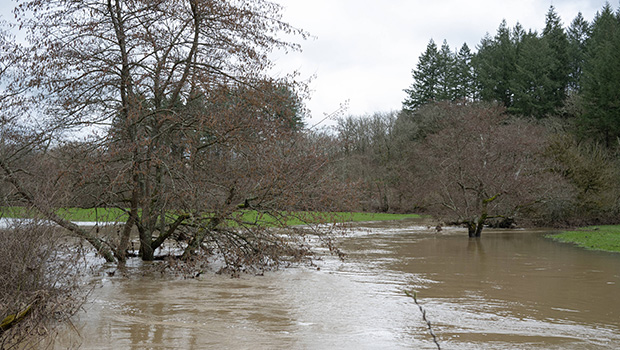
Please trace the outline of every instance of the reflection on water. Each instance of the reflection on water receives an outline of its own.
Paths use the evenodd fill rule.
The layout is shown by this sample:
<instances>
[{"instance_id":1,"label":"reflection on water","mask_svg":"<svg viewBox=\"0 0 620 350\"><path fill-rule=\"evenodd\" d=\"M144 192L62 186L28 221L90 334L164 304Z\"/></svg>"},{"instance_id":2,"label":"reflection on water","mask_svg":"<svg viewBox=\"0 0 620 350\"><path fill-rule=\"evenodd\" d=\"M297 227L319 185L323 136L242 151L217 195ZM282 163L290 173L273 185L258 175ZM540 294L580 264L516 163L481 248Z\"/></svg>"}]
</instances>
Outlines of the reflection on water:
<instances>
[{"instance_id":1,"label":"reflection on water","mask_svg":"<svg viewBox=\"0 0 620 350\"><path fill-rule=\"evenodd\" d=\"M462 229L448 228L438 234L412 221L362 225L342 242L348 257L345 263L331 257L319 262L320 270L307 267L292 268L260 276L243 276L236 280L226 276L204 275L199 280L181 280L144 277L102 276L100 286L93 292L92 299L76 322L81 334L58 344L59 349L71 342L80 342L85 349L436 349L414 301L404 295L404 290L415 290L432 323L443 349L533 349L614 349L620 342L620 254L592 252L543 239L543 231L484 231L482 239L469 239Z\"/></svg>"}]
</instances>

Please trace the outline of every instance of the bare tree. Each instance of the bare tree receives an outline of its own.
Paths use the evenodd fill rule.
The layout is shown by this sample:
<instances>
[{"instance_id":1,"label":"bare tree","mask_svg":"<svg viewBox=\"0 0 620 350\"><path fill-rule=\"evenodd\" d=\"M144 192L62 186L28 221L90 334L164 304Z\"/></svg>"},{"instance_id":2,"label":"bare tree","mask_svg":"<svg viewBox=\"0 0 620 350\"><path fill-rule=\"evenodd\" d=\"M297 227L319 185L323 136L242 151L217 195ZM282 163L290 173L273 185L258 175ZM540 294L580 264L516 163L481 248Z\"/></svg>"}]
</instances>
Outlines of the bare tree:
<instances>
[{"instance_id":1,"label":"bare tree","mask_svg":"<svg viewBox=\"0 0 620 350\"><path fill-rule=\"evenodd\" d=\"M281 215L292 208L315 210L326 208L328 194L339 193L328 174L328 158L299 128L299 96L305 88L288 77L273 79L263 74L271 64L267 55L274 50L296 50L299 46L278 39L278 33L307 35L280 20L280 6L264 0L160 0L152 1L98 0L32 0L22 2L15 12L30 41L21 56L22 78L13 90L29 88L29 103L43 133L37 140L50 139L56 148L67 140L67 136L84 135L85 128L95 132L72 151L72 157L57 157L67 162L61 169L72 169L81 183L97 188L91 199L96 206L116 207L126 211L127 217L116 238L106 240L83 230L58 216L17 173L17 169L9 162L1 163L7 179L22 197L46 217L90 242L106 260L124 262L133 230L139 233L139 254L143 260L153 260L157 249L170 239L187 240L182 258L188 260L201 251L216 251L230 258L226 261L236 268L241 262L274 261L277 254L266 254L281 248L289 254L295 243L265 230L264 221L246 219L240 211L246 208L285 222ZM82 164L71 164L70 159L78 158Z\"/></svg>"},{"instance_id":2,"label":"bare tree","mask_svg":"<svg viewBox=\"0 0 620 350\"><path fill-rule=\"evenodd\" d=\"M549 197L561 180L549 171L552 167L541 155L546 146L545 129L523 120L509 120L500 107L475 104L461 104L443 103L437 105L445 117L440 123L440 130L427 136L416 146L411 162L415 170L414 175L421 181L416 187L431 212L447 220L467 226L470 237L479 237L484 225L493 218L513 218Z\"/></svg>"},{"instance_id":3,"label":"bare tree","mask_svg":"<svg viewBox=\"0 0 620 350\"><path fill-rule=\"evenodd\" d=\"M41 221L31 220L30 222L5 224L0 229L0 286L0 349L20 349L39 348L41 343L53 338L53 331L78 311L84 300L86 292L80 285L81 260L75 246L69 244L62 233Z\"/></svg>"},{"instance_id":4,"label":"bare tree","mask_svg":"<svg viewBox=\"0 0 620 350\"><path fill-rule=\"evenodd\" d=\"M398 176L395 171L401 158L403 149L399 148L394 137L394 127L396 120L396 112L378 113L366 116L350 116L339 118L336 128L337 136L341 146L341 153L342 159L339 163L343 178L352 181L361 181L360 191L364 191L360 202L362 210L386 212L401 208L396 198L400 197L393 191L398 182Z\"/></svg>"}]
</instances>

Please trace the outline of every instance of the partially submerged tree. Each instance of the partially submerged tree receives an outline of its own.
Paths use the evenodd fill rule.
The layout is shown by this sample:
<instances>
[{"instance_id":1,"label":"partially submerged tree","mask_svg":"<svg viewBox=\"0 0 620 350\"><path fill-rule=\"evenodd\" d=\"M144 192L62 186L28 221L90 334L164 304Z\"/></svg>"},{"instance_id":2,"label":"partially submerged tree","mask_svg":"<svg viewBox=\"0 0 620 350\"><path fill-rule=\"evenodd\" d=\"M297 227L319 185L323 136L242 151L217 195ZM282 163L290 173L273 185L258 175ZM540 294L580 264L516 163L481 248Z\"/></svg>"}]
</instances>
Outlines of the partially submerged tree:
<instances>
[{"instance_id":1,"label":"partially submerged tree","mask_svg":"<svg viewBox=\"0 0 620 350\"><path fill-rule=\"evenodd\" d=\"M496 106L477 104L457 104L446 103L435 106L444 111L445 118L440 121L440 130L427 136L417 145L410 160L418 180L417 190L430 212L445 220L467 226L470 237L479 237L484 226L492 219L516 218L522 211L548 198L558 179L549 171L549 167L541 155L545 145L544 129L522 120L509 120L503 109Z\"/></svg>"},{"instance_id":2,"label":"partially submerged tree","mask_svg":"<svg viewBox=\"0 0 620 350\"><path fill-rule=\"evenodd\" d=\"M278 253L288 253L300 242L264 230L263 214L286 223L282 216L291 208L310 210L327 209L328 197L339 189L324 172L327 168L327 158L300 130L300 104L297 96L304 88L289 78L271 79L263 73L272 65L267 55L274 50L296 50L299 46L278 39L278 33L306 34L281 21L279 5L264 0L158 0L154 1L94 0L75 1L55 0L22 1L15 11L21 25L28 33L22 61L23 77L13 91L29 88L29 102L44 132L39 139L96 129L80 146L82 164L72 164L67 156L65 169L78 169L81 185L95 185L101 193L93 193L93 204L125 210L127 219L120 228L118 237L105 241L62 218L20 177L14 163L1 162L7 180L25 200L47 218L89 241L106 260L123 262L130 247L130 235L135 229L139 234L139 254L143 260L153 260L157 249L172 238L187 240L182 257L188 260L203 249L227 256L227 264L236 269L243 263L262 265L277 262ZM253 209L259 218L249 219L238 212L243 209ZM63 139L55 138L54 145L59 145Z\"/></svg>"}]
</instances>

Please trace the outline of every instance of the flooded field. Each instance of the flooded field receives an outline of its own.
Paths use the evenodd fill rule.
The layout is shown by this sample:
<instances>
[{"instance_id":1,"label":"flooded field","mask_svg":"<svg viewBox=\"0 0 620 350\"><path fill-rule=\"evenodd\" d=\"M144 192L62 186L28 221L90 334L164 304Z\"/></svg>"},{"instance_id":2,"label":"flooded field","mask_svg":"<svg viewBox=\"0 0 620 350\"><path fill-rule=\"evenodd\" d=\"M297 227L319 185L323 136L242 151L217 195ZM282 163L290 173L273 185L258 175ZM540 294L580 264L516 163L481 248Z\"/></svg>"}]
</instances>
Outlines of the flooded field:
<instances>
[{"instance_id":1,"label":"flooded field","mask_svg":"<svg viewBox=\"0 0 620 350\"><path fill-rule=\"evenodd\" d=\"M228 276L206 273L195 279L152 278L140 264L129 267L131 278L117 272L113 277L102 273L89 302L74 323L79 332L71 331L56 344L58 348L79 344L84 349L436 349L418 306L404 291L416 291L419 304L425 309L442 349L616 349L620 343L620 254L593 252L544 239L545 231L511 230L484 230L481 240L469 239L462 228L448 228L438 233L413 220L399 222L360 224L341 242L348 258L343 262L330 256L316 262L317 267L302 266L256 276L245 275L235 279Z\"/></svg>"}]
</instances>

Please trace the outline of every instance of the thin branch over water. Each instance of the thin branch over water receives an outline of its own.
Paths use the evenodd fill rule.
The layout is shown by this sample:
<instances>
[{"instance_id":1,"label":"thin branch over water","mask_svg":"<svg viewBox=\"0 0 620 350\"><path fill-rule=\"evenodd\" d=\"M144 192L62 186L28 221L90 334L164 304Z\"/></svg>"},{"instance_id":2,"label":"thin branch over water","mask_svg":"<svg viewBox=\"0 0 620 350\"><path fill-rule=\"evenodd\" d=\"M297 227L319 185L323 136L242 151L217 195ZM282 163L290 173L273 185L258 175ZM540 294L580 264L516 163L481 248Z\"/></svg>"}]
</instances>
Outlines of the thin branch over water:
<instances>
[{"instance_id":1,"label":"thin branch over water","mask_svg":"<svg viewBox=\"0 0 620 350\"><path fill-rule=\"evenodd\" d=\"M416 304L419 308L422 315L423 320L426 322L428 329L438 350L442 350L436 336L432 328L431 323L427 318L426 315L426 311L418 301L417 298L417 294L415 291L412 295L409 291L405 291L406 295L412 298Z\"/></svg>"}]
</instances>

